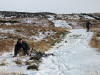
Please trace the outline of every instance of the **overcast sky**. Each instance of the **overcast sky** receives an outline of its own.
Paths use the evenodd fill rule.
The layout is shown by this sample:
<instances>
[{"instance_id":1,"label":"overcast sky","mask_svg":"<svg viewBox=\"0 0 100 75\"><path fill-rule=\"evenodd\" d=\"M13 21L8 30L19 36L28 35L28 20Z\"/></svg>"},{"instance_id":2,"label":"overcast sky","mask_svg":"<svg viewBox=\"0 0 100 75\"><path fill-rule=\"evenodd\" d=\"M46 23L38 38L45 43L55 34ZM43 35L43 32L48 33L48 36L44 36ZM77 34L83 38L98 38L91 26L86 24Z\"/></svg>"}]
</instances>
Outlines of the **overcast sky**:
<instances>
[{"instance_id":1,"label":"overcast sky","mask_svg":"<svg viewBox=\"0 0 100 75\"><path fill-rule=\"evenodd\" d=\"M100 12L100 0L0 0L0 11L17 11L32 12L48 12L63 13L77 13L92 12L90 13L96 12Z\"/></svg>"}]
</instances>

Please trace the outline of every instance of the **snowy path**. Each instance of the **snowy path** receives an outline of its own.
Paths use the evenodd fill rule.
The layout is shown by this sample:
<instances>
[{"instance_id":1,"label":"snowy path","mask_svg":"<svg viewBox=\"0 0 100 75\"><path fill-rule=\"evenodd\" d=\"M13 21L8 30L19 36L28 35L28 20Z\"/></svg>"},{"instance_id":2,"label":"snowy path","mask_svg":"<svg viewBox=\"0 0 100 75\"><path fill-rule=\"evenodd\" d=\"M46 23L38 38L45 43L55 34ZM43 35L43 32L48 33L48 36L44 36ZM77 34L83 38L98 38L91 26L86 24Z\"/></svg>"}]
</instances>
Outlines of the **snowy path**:
<instances>
[{"instance_id":1,"label":"snowy path","mask_svg":"<svg viewBox=\"0 0 100 75\"><path fill-rule=\"evenodd\" d=\"M51 56L47 58L43 58L43 62L40 66L40 70L34 75L100 75L100 51L99 53L96 49L92 48L88 45L93 35L93 33L91 32L87 32L83 29L75 29L70 31L72 32L67 35L66 36L64 40L63 38L63 41L52 48L48 53L54 53L55 55L56 56Z\"/></svg>"}]
</instances>

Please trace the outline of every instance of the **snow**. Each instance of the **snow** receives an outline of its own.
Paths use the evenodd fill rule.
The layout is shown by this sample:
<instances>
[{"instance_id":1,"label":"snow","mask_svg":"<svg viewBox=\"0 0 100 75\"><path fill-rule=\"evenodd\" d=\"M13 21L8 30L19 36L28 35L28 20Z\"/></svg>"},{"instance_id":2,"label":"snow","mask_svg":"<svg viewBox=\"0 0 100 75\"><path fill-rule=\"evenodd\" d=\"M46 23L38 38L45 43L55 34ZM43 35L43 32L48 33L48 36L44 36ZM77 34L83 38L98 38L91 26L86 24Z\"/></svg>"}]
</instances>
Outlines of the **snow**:
<instances>
[{"instance_id":1,"label":"snow","mask_svg":"<svg viewBox=\"0 0 100 75\"><path fill-rule=\"evenodd\" d=\"M0 72L9 73L9 74L12 73L25 74L31 75L34 74L35 72L36 71L27 70L26 67L27 67L25 64L21 65L17 65L14 61L16 61L18 59L24 62L25 61L26 61L30 58L28 57L17 57L13 58L13 53L11 52L7 53L2 53L0 56L0 64L2 64L2 62L6 64L5 66L0 66ZM32 74L31 74L31 73L32 73Z\"/></svg>"},{"instance_id":2,"label":"snow","mask_svg":"<svg viewBox=\"0 0 100 75\"><path fill-rule=\"evenodd\" d=\"M89 46L89 43L93 35L93 33L91 32L86 32L86 30L82 29L74 29L70 31L72 32L67 35L66 36L61 43L57 44L46 53L54 53L55 56L51 56L47 58L43 58L43 60L42 64L41 64L39 69L41 69L34 75L100 75L100 53L96 50L98 49L92 48ZM67 43L65 42L66 40L67 42Z\"/></svg>"},{"instance_id":3,"label":"snow","mask_svg":"<svg viewBox=\"0 0 100 75\"><path fill-rule=\"evenodd\" d=\"M15 29L4 29L0 28L0 32L5 33L15 33L14 30Z\"/></svg>"},{"instance_id":4,"label":"snow","mask_svg":"<svg viewBox=\"0 0 100 75\"><path fill-rule=\"evenodd\" d=\"M57 27L63 27L64 28L65 27L71 29L73 28L65 21L63 20L53 20L54 25Z\"/></svg>"},{"instance_id":5,"label":"snow","mask_svg":"<svg viewBox=\"0 0 100 75\"><path fill-rule=\"evenodd\" d=\"M32 23L33 21L33 19L32 18L28 18L23 20L25 24L26 23Z\"/></svg>"},{"instance_id":6,"label":"snow","mask_svg":"<svg viewBox=\"0 0 100 75\"><path fill-rule=\"evenodd\" d=\"M71 26L76 26L77 28L78 23L76 22L69 22L69 24L73 25Z\"/></svg>"},{"instance_id":7,"label":"snow","mask_svg":"<svg viewBox=\"0 0 100 75\"><path fill-rule=\"evenodd\" d=\"M55 31L54 33L51 29L51 31L44 32L44 35L43 32L39 32L39 36L35 36L33 35L28 39L32 39L30 40L35 39L34 42L38 42L42 40L47 37L55 34Z\"/></svg>"},{"instance_id":8,"label":"snow","mask_svg":"<svg viewBox=\"0 0 100 75\"><path fill-rule=\"evenodd\" d=\"M0 18L5 18L3 17L5 16L0 14Z\"/></svg>"},{"instance_id":9,"label":"snow","mask_svg":"<svg viewBox=\"0 0 100 75\"><path fill-rule=\"evenodd\" d=\"M54 16L50 15L47 16L49 17L48 20L52 21L56 18Z\"/></svg>"},{"instance_id":10,"label":"snow","mask_svg":"<svg viewBox=\"0 0 100 75\"><path fill-rule=\"evenodd\" d=\"M47 36L44 34L43 35L41 31L39 34L39 36L35 36L33 35L28 39L36 39L34 41L36 42L40 41Z\"/></svg>"},{"instance_id":11,"label":"snow","mask_svg":"<svg viewBox=\"0 0 100 75\"><path fill-rule=\"evenodd\" d=\"M81 18L77 15L68 15L67 17L68 19L72 19L79 20Z\"/></svg>"},{"instance_id":12,"label":"snow","mask_svg":"<svg viewBox=\"0 0 100 75\"><path fill-rule=\"evenodd\" d=\"M4 36L0 35L0 39L8 38L6 37L8 36Z\"/></svg>"},{"instance_id":13,"label":"snow","mask_svg":"<svg viewBox=\"0 0 100 75\"><path fill-rule=\"evenodd\" d=\"M100 40L100 37L97 37L98 40Z\"/></svg>"},{"instance_id":14,"label":"snow","mask_svg":"<svg viewBox=\"0 0 100 75\"><path fill-rule=\"evenodd\" d=\"M55 20L55 17L50 15L49 16L48 20L52 21L56 27L60 27L64 28L65 27L71 29L73 28L64 20Z\"/></svg>"},{"instance_id":15,"label":"snow","mask_svg":"<svg viewBox=\"0 0 100 75\"><path fill-rule=\"evenodd\" d=\"M94 19L94 18L87 15L84 15L84 18L89 19Z\"/></svg>"},{"instance_id":16,"label":"snow","mask_svg":"<svg viewBox=\"0 0 100 75\"><path fill-rule=\"evenodd\" d=\"M5 25L12 25L12 23L5 23Z\"/></svg>"}]
</instances>

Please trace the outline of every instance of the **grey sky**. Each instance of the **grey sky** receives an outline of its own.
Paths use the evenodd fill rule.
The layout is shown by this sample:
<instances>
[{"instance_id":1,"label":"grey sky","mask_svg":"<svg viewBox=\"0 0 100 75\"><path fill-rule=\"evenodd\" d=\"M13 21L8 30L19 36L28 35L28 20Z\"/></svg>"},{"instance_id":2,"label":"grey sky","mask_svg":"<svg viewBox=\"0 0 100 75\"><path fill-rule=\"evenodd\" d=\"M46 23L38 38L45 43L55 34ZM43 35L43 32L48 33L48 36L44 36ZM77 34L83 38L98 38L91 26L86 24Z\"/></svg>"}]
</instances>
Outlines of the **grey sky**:
<instances>
[{"instance_id":1,"label":"grey sky","mask_svg":"<svg viewBox=\"0 0 100 75\"><path fill-rule=\"evenodd\" d=\"M18 11L33 12L43 12L47 11L49 12L64 13L73 13L88 12L100 12L100 0L0 0L0 10L3 11Z\"/></svg>"}]
</instances>

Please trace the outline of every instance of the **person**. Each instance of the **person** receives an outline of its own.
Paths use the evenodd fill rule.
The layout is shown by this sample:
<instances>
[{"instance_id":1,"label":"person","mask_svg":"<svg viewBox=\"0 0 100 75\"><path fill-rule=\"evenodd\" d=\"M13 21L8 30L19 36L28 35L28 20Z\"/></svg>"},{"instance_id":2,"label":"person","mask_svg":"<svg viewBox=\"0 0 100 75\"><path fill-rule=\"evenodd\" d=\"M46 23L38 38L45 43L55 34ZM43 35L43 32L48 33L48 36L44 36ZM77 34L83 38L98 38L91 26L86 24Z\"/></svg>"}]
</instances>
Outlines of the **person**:
<instances>
[{"instance_id":1,"label":"person","mask_svg":"<svg viewBox=\"0 0 100 75\"><path fill-rule=\"evenodd\" d=\"M91 23L88 21L86 24L87 32L89 32Z\"/></svg>"},{"instance_id":2,"label":"person","mask_svg":"<svg viewBox=\"0 0 100 75\"><path fill-rule=\"evenodd\" d=\"M29 52L30 48L28 44L20 38L19 38L15 46L14 52L14 56L12 57L16 57L17 55L20 51L22 49L24 53L25 56L26 54L29 55Z\"/></svg>"}]
</instances>

